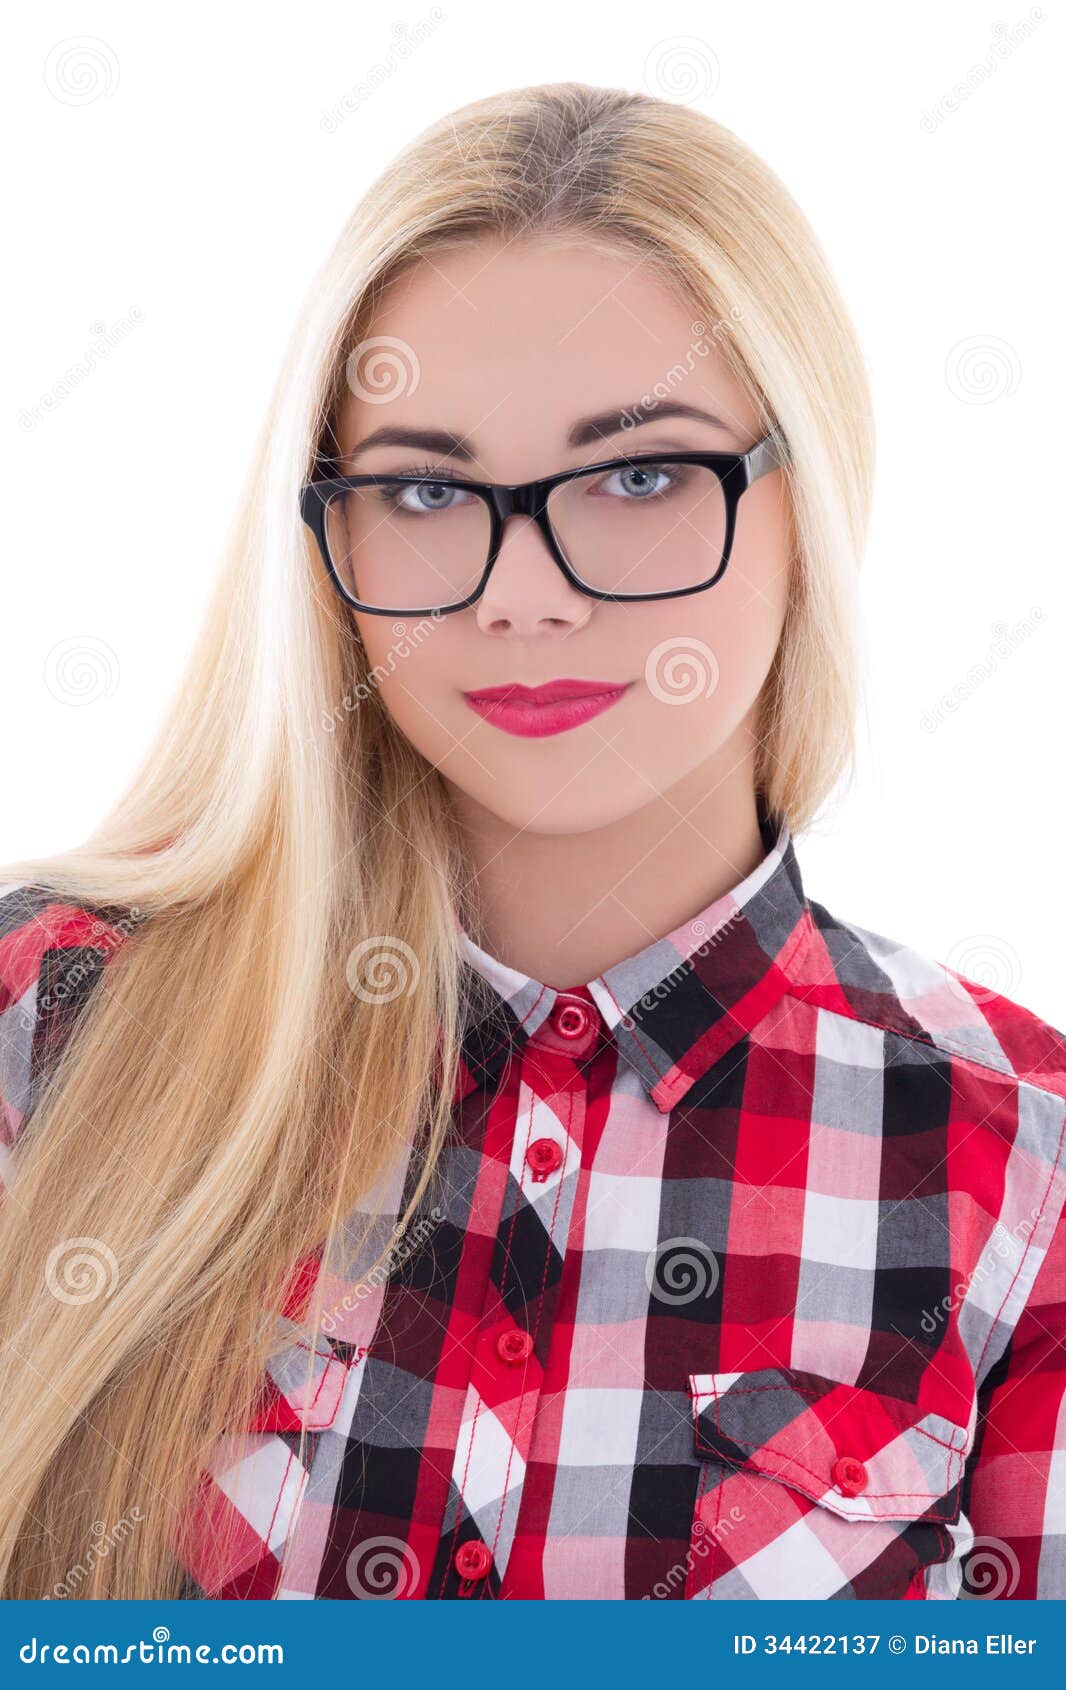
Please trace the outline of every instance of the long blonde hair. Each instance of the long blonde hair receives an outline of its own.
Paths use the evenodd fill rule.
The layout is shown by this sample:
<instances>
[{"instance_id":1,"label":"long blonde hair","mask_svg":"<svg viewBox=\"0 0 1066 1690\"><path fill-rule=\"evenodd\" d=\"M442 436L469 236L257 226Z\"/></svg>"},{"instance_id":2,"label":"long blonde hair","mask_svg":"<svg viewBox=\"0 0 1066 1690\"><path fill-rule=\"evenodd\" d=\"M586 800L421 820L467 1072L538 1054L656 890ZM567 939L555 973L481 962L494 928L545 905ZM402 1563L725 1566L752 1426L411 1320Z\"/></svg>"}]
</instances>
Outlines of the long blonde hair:
<instances>
[{"instance_id":1,"label":"long blonde hair","mask_svg":"<svg viewBox=\"0 0 1066 1690\"><path fill-rule=\"evenodd\" d=\"M719 350L790 444L789 488L796 543L794 584L782 639L760 703L758 783L772 809L800 829L851 765L858 678L855 580L868 518L873 446L867 378L852 326L813 234L783 185L731 132L692 109L640 94L568 83L511 90L441 119L400 154L360 202L310 289L288 350L194 654L145 762L105 821L81 848L5 866L0 876L89 909L134 912L16 1144L17 1179L0 1208L0 1443L4 1466L0 1590L6 1598L51 1595L108 1521L139 1521L122 1550L99 1559L76 1591L85 1597L169 1597L182 1588L174 1526L214 1439L246 1417L276 1336L272 1318L289 1266L331 1239L410 1133L416 1134L423 1167L399 1226L420 1200L449 1126L464 1003L455 917L473 897L445 782L398 731L381 705L356 628L325 579L298 514L296 492L329 428L350 352L366 337L381 290L406 262L442 243L547 231L647 253L707 322L729 325ZM54 1297L42 1265L65 1239L102 1240L120 1269L111 1295L84 1302ZM375 1003L351 987L349 959L370 936L418 958L418 986ZM317 1292L305 1320L312 1333L321 1314Z\"/></svg>"}]
</instances>

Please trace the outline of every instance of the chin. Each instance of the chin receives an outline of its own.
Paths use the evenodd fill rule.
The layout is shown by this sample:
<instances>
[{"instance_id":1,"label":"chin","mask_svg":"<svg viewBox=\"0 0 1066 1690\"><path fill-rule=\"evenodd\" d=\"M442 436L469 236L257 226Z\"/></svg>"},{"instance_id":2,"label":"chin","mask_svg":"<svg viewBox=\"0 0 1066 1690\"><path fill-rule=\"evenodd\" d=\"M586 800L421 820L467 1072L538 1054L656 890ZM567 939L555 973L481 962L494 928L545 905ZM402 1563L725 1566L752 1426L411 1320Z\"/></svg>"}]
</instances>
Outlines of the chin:
<instances>
[{"instance_id":1,"label":"chin","mask_svg":"<svg viewBox=\"0 0 1066 1690\"><path fill-rule=\"evenodd\" d=\"M594 831L612 824L639 809L657 794L649 787L621 791L617 782L610 788L597 792L581 791L559 792L554 788L538 796L527 788L520 792L504 794L499 786L474 794L482 804L507 825L530 833L546 835L571 835Z\"/></svg>"}]
</instances>

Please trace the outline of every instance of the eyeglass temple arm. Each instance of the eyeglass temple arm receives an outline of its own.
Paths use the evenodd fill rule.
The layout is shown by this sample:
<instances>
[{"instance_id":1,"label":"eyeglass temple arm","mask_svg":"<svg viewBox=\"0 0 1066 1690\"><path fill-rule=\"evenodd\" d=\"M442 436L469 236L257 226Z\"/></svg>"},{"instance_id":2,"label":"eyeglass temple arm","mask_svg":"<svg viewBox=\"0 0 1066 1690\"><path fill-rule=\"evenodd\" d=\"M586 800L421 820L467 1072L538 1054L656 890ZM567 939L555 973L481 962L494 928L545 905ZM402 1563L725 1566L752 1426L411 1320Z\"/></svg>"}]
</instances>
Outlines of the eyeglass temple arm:
<instances>
[{"instance_id":1,"label":"eyeglass temple arm","mask_svg":"<svg viewBox=\"0 0 1066 1690\"><path fill-rule=\"evenodd\" d=\"M788 450L784 435L776 424L768 433L765 438L752 448L746 455L750 483L775 468L784 466L788 459Z\"/></svg>"}]
</instances>

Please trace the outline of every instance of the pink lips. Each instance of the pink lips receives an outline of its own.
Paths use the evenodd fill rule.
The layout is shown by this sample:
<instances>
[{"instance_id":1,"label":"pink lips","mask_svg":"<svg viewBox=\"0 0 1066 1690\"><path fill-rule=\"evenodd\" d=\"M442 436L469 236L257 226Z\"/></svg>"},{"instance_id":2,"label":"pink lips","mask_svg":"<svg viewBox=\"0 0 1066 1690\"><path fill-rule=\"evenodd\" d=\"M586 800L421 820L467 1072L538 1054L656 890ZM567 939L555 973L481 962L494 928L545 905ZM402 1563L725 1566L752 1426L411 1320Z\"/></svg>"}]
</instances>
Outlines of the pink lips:
<instances>
[{"instance_id":1,"label":"pink lips","mask_svg":"<svg viewBox=\"0 0 1066 1690\"><path fill-rule=\"evenodd\" d=\"M630 684L562 678L532 688L518 683L466 692L462 695L471 708L486 720L503 730L522 737L539 737L557 733L578 726L607 709L627 691Z\"/></svg>"}]
</instances>

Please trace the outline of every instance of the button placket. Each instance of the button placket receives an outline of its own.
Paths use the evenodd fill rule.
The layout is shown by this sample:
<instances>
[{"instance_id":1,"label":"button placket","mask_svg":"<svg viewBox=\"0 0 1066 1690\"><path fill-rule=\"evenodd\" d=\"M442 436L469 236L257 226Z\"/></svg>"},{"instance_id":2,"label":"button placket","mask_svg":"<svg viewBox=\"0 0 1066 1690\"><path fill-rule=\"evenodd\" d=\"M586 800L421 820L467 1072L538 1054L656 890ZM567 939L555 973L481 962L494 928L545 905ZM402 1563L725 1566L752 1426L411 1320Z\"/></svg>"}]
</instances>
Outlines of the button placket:
<instances>
[{"instance_id":1,"label":"button placket","mask_svg":"<svg viewBox=\"0 0 1066 1690\"><path fill-rule=\"evenodd\" d=\"M452 1531L465 1532L474 1518L480 1537L464 1543L469 1556L476 1541L485 1554L463 1562L463 1567L485 1560L485 1572L462 1572L452 1549L452 1586L441 1595L494 1595L488 1576L503 1581L521 1510L524 1479L545 1372L536 1354L545 1360L579 1182L566 1174L569 1148L581 1152L588 1083L578 1064L599 1039L598 1012L561 994L550 1015L522 1049L517 1074L517 1095L509 1101L516 1114L506 1208L499 1219L463 1420L464 1428L453 1469L453 1504L448 1510ZM554 1190L544 1188L554 1174Z\"/></svg>"}]
</instances>

